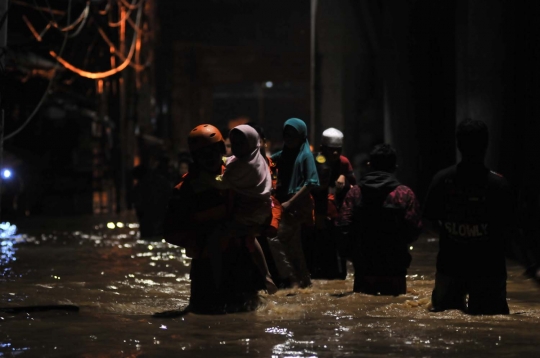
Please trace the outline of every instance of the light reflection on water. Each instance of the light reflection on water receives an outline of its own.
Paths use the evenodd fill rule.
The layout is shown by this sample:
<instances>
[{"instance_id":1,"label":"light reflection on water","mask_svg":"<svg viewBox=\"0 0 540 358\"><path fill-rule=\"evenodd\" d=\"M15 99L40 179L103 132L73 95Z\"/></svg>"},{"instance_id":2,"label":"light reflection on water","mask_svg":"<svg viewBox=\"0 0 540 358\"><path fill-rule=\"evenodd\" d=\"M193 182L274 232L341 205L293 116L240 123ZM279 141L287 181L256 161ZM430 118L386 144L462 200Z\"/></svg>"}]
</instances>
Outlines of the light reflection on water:
<instances>
[{"instance_id":1,"label":"light reflection on water","mask_svg":"<svg viewBox=\"0 0 540 358\"><path fill-rule=\"evenodd\" d=\"M540 316L539 289L521 275L522 269L514 264L509 264L508 296L512 316L468 316L456 310L433 314L428 311L433 280L437 240L425 237L414 245L413 260L408 279L408 294L398 297L370 296L359 294L344 294L352 289L352 275L345 281L315 280L313 288L281 291L272 296L263 295L264 305L256 312L218 316L188 315L171 319L151 318L152 313L186 306L189 296L189 259L182 250L159 239L150 242L140 239L134 223L113 220L114 229L107 229L107 222L95 224L80 224L77 230L51 230L13 239L2 239L0 267L0 296L2 307L61 304L74 304L80 307L80 312L51 311L14 314L0 312L0 355L32 354L36 356L51 355L93 357L132 356L173 356L185 351L191 357L237 357L243 355L258 357L313 357L394 355L428 357L444 354L474 357L491 352L508 356L537 356L540 335L537 328Z\"/></svg>"}]
</instances>

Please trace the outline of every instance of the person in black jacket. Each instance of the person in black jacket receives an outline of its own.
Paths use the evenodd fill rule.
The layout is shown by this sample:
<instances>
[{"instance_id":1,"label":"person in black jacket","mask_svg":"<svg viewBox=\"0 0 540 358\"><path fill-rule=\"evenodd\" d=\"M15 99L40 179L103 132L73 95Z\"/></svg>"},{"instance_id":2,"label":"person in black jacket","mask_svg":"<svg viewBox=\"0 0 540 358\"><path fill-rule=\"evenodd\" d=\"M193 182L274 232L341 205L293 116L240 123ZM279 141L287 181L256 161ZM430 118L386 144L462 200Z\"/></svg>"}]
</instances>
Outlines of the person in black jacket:
<instances>
[{"instance_id":1,"label":"person in black jacket","mask_svg":"<svg viewBox=\"0 0 540 358\"><path fill-rule=\"evenodd\" d=\"M488 129L485 122L467 119L458 125L456 135L457 145L462 157L461 163L441 171L433 178L424 207L424 216L436 223L440 234L439 248L435 286L432 296L432 310L460 309L472 314L508 314L509 310L506 300L506 283L505 240L511 237L515 222L515 207L512 191L508 183L501 175L491 171L484 165L484 159L489 139Z\"/></svg>"},{"instance_id":2,"label":"person in black jacket","mask_svg":"<svg viewBox=\"0 0 540 358\"><path fill-rule=\"evenodd\" d=\"M362 178L358 186L351 186L340 209L338 225L344 232L348 232L349 239L352 243L353 251L352 257L355 271L354 291L370 294L397 295L406 293L406 274L411 261L409 250L410 243L416 240L421 230L420 207L415 195L411 189L398 181L394 174L397 167L396 162L397 158L395 150L389 144L383 144L375 147L370 153L370 160L368 164L371 171Z\"/></svg>"}]
</instances>

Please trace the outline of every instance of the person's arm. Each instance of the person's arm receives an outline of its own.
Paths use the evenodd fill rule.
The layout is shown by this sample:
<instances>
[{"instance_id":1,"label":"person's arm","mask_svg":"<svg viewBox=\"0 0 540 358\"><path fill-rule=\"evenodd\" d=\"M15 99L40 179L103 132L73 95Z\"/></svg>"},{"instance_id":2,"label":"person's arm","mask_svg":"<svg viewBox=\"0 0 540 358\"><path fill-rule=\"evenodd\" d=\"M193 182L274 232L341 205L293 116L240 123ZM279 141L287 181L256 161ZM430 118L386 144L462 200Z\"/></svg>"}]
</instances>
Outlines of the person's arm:
<instances>
[{"instance_id":1,"label":"person's arm","mask_svg":"<svg viewBox=\"0 0 540 358\"><path fill-rule=\"evenodd\" d=\"M312 155L310 155L305 157L302 163L302 167L303 177L306 178L304 184L300 190L294 194L292 198L282 204L283 210L285 212L287 212L296 206L298 202L302 202L303 198L309 195L312 189L319 186L319 180L314 159Z\"/></svg>"},{"instance_id":2,"label":"person's arm","mask_svg":"<svg viewBox=\"0 0 540 358\"><path fill-rule=\"evenodd\" d=\"M309 184L309 183L304 186L296 193L295 193L293 197L287 201L281 204L284 212L287 212L295 208L295 206L299 202L301 202L301 199L309 195L310 191L317 185Z\"/></svg>"},{"instance_id":3,"label":"person's arm","mask_svg":"<svg viewBox=\"0 0 540 358\"><path fill-rule=\"evenodd\" d=\"M345 182L345 177L347 180L349 185L356 185L357 183L352 166L350 162L347 157L341 156L340 157L340 176L337 180ZM343 178L340 177L343 176ZM336 185L337 187L337 182Z\"/></svg>"},{"instance_id":4,"label":"person's arm","mask_svg":"<svg viewBox=\"0 0 540 358\"><path fill-rule=\"evenodd\" d=\"M404 219L406 230L407 243L410 243L416 241L422 230L422 225L420 205L413 191L409 188L402 186L397 188L399 189L403 188L403 201L405 205L405 212Z\"/></svg>"},{"instance_id":5,"label":"person's arm","mask_svg":"<svg viewBox=\"0 0 540 358\"><path fill-rule=\"evenodd\" d=\"M338 219L337 217L336 222L336 227L342 227L344 231L348 231L348 227L352 224L354 207L359 201L360 197L360 188L357 186L353 186L348 192L345 197L342 205L339 211Z\"/></svg>"},{"instance_id":6,"label":"person's arm","mask_svg":"<svg viewBox=\"0 0 540 358\"><path fill-rule=\"evenodd\" d=\"M335 183L335 185L336 191L339 192L344 189L344 188L346 184L346 177L342 174L341 173Z\"/></svg>"},{"instance_id":7,"label":"person's arm","mask_svg":"<svg viewBox=\"0 0 540 358\"><path fill-rule=\"evenodd\" d=\"M184 182L181 186L174 189L168 204L167 211L164 220L164 229L163 235L166 242L182 247L186 249L186 255L190 257L196 257L201 254L200 238L214 231L218 222L227 218L228 214L226 205L218 205L208 209L203 212L194 212L194 204L197 199L192 189L189 184Z\"/></svg>"}]
</instances>

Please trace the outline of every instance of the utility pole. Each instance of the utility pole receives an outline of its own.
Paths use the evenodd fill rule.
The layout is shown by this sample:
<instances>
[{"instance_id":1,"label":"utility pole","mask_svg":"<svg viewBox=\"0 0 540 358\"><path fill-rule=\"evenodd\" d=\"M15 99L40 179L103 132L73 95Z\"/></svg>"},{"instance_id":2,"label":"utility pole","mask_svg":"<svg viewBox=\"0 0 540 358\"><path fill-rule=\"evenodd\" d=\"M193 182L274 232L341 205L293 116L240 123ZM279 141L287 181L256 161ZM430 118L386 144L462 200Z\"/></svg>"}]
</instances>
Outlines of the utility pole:
<instances>
[{"instance_id":1,"label":"utility pole","mask_svg":"<svg viewBox=\"0 0 540 358\"><path fill-rule=\"evenodd\" d=\"M309 136L309 140L312 145L315 145L316 121L316 51L316 26L317 4L317 0L311 0L310 5L310 117Z\"/></svg>"},{"instance_id":2,"label":"utility pole","mask_svg":"<svg viewBox=\"0 0 540 358\"><path fill-rule=\"evenodd\" d=\"M0 0L0 83L5 83L3 76L4 76L4 72L5 64L4 60L6 52L7 42L7 27L8 5L8 0ZM0 171L2 170L3 164L3 157L4 135L4 112L2 98L3 93L1 91L2 88L0 86ZM3 179L0 172L0 219L1 217L1 187Z\"/></svg>"},{"instance_id":3,"label":"utility pole","mask_svg":"<svg viewBox=\"0 0 540 358\"><path fill-rule=\"evenodd\" d=\"M117 213L125 212L126 207L126 201L127 197L126 182L127 156L128 158L127 147L127 141L128 137L126 131L127 126L126 95L126 71L122 71L120 74L118 91L119 109L119 128L118 126L119 136L120 163L118 170L120 170L119 177L119 191L117 194ZM122 21L119 27L119 50L122 55L126 56L126 46L125 42L126 38L126 21ZM125 8L119 5L119 19L123 19L125 16Z\"/></svg>"}]
</instances>

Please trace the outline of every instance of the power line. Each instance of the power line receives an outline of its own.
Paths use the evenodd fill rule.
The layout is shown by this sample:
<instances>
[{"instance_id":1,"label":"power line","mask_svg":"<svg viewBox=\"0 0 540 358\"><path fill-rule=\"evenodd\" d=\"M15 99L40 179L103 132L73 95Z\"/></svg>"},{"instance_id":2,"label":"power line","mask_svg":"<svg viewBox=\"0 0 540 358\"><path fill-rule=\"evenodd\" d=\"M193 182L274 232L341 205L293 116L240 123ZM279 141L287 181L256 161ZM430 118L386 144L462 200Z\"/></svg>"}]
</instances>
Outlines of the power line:
<instances>
[{"instance_id":1,"label":"power line","mask_svg":"<svg viewBox=\"0 0 540 358\"><path fill-rule=\"evenodd\" d=\"M125 13L122 19L121 19L114 23L114 22L109 21L108 23L109 27L118 27L122 25L130 16L133 9L127 7L128 10ZM135 1L137 0L133 0L131 5L135 4Z\"/></svg>"},{"instance_id":2,"label":"power line","mask_svg":"<svg viewBox=\"0 0 540 358\"><path fill-rule=\"evenodd\" d=\"M92 72L81 69L75 66L64 59L53 51L50 51L50 55L56 59L59 62L67 69L83 77L94 79L102 79L116 74L120 72L126 68L131 62L136 47L138 35L138 31L134 29L134 32L130 50L128 55L125 59L123 63L118 66L107 71L101 72ZM140 30L140 24L142 12L142 7L140 7L137 12L136 24L136 28Z\"/></svg>"},{"instance_id":3,"label":"power line","mask_svg":"<svg viewBox=\"0 0 540 358\"><path fill-rule=\"evenodd\" d=\"M12 138L23 130L30 122L34 117L41 107L47 97L55 77L57 69L56 64L53 69L53 73L45 91L44 92L40 100L32 112L29 116L18 129L7 135L3 138L0 138L0 143L4 144L3 141L8 140ZM66 33L61 47L59 53L63 54L68 38L68 33ZM70 14L71 12L72 0L68 0L68 8L67 12L68 22L69 24L71 18Z\"/></svg>"},{"instance_id":4,"label":"power line","mask_svg":"<svg viewBox=\"0 0 540 358\"><path fill-rule=\"evenodd\" d=\"M131 10L133 10L137 9L141 6L144 1L145 0L139 0L139 3L137 4L135 4L135 0L133 0L131 4L129 3L125 0L119 0L125 7Z\"/></svg>"}]
</instances>

